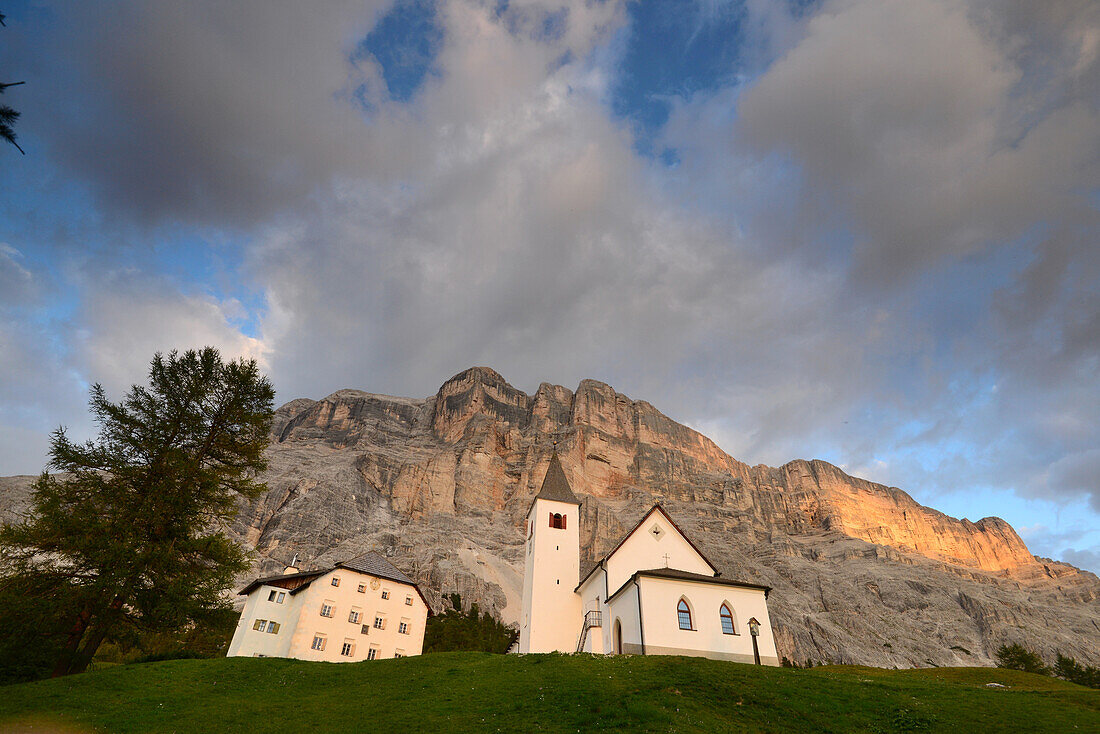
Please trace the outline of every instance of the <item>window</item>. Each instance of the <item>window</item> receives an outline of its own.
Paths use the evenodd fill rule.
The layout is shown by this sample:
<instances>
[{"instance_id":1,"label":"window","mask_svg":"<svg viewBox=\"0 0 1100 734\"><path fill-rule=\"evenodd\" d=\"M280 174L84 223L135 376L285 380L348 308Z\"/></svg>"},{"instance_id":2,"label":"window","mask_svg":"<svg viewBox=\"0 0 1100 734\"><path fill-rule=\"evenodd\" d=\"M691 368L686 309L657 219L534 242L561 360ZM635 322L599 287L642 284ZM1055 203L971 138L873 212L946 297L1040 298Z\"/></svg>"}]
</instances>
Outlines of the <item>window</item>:
<instances>
[{"instance_id":1,"label":"window","mask_svg":"<svg viewBox=\"0 0 1100 734\"><path fill-rule=\"evenodd\" d=\"M384 617L380 616L376 616L374 620L374 627L378 629L385 629L385 621Z\"/></svg>"},{"instance_id":2,"label":"window","mask_svg":"<svg viewBox=\"0 0 1100 734\"><path fill-rule=\"evenodd\" d=\"M566 529L566 516L559 513L550 513L549 527L557 529Z\"/></svg>"},{"instance_id":3,"label":"window","mask_svg":"<svg viewBox=\"0 0 1100 734\"><path fill-rule=\"evenodd\" d=\"M362 624L361 627L361 634L365 635L369 633L370 626L366 624Z\"/></svg>"},{"instance_id":4,"label":"window","mask_svg":"<svg viewBox=\"0 0 1100 734\"><path fill-rule=\"evenodd\" d=\"M327 600L321 605L320 615L324 617L330 617L330 618L334 616L334 602Z\"/></svg>"},{"instance_id":5,"label":"window","mask_svg":"<svg viewBox=\"0 0 1100 734\"><path fill-rule=\"evenodd\" d=\"M277 595L277 591L275 590L271 590L268 597L268 601L275 601L276 595Z\"/></svg>"},{"instance_id":6,"label":"window","mask_svg":"<svg viewBox=\"0 0 1100 734\"><path fill-rule=\"evenodd\" d=\"M404 651L399 649L395 651L394 657L397 658L401 658L406 656Z\"/></svg>"},{"instance_id":7,"label":"window","mask_svg":"<svg viewBox=\"0 0 1100 734\"><path fill-rule=\"evenodd\" d=\"M679 625L680 630L693 630L690 608L684 599L681 599L677 606L677 610Z\"/></svg>"},{"instance_id":8,"label":"window","mask_svg":"<svg viewBox=\"0 0 1100 734\"><path fill-rule=\"evenodd\" d=\"M389 599L390 597L390 592L387 590L383 590L381 594L381 598L385 600Z\"/></svg>"},{"instance_id":9,"label":"window","mask_svg":"<svg viewBox=\"0 0 1100 734\"><path fill-rule=\"evenodd\" d=\"M727 604L723 603L720 608L720 617L723 634L731 635L736 634L733 616L731 611Z\"/></svg>"},{"instance_id":10,"label":"window","mask_svg":"<svg viewBox=\"0 0 1100 734\"><path fill-rule=\"evenodd\" d=\"M360 611L354 609L349 613L348 622L354 624L359 623L360 615Z\"/></svg>"},{"instance_id":11,"label":"window","mask_svg":"<svg viewBox=\"0 0 1100 734\"><path fill-rule=\"evenodd\" d=\"M253 629L260 632L264 632L266 628L267 621L262 619L257 619L254 624Z\"/></svg>"},{"instance_id":12,"label":"window","mask_svg":"<svg viewBox=\"0 0 1100 734\"><path fill-rule=\"evenodd\" d=\"M276 599L276 603L282 604L284 602L286 594L285 592L279 592Z\"/></svg>"},{"instance_id":13,"label":"window","mask_svg":"<svg viewBox=\"0 0 1100 734\"><path fill-rule=\"evenodd\" d=\"M340 578L335 576L331 578L331 585L334 587L338 587L340 584Z\"/></svg>"},{"instance_id":14,"label":"window","mask_svg":"<svg viewBox=\"0 0 1100 734\"><path fill-rule=\"evenodd\" d=\"M323 635L319 635L319 634L314 637L311 645L311 649L317 651L324 651L326 646L327 638Z\"/></svg>"},{"instance_id":15,"label":"window","mask_svg":"<svg viewBox=\"0 0 1100 734\"><path fill-rule=\"evenodd\" d=\"M350 657L354 655L355 646L353 642L349 640L345 640L342 646L340 655L343 656Z\"/></svg>"},{"instance_id":16,"label":"window","mask_svg":"<svg viewBox=\"0 0 1100 734\"><path fill-rule=\"evenodd\" d=\"M398 632L401 634L408 634L408 621L401 621L399 624Z\"/></svg>"},{"instance_id":17,"label":"window","mask_svg":"<svg viewBox=\"0 0 1100 734\"><path fill-rule=\"evenodd\" d=\"M271 621L268 626L267 632L271 634L278 634L279 629L281 624Z\"/></svg>"},{"instance_id":18,"label":"window","mask_svg":"<svg viewBox=\"0 0 1100 734\"><path fill-rule=\"evenodd\" d=\"M413 604L413 600L411 596L407 596L405 600L405 604L410 606Z\"/></svg>"},{"instance_id":19,"label":"window","mask_svg":"<svg viewBox=\"0 0 1100 734\"><path fill-rule=\"evenodd\" d=\"M365 593L366 589L366 585L361 583L360 585L359 583L357 589L358 593Z\"/></svg>"},{"instance_id":20,"label":"window","mask_svg":"<svg viewBox=\"0 0 1100 734\"><path fill-rule=\"evenodd\" d=\"M375 660L378 656L379 648L375 646L371 646L368 651L367 658L369 660Z\"/></svg>"}]
</instances>

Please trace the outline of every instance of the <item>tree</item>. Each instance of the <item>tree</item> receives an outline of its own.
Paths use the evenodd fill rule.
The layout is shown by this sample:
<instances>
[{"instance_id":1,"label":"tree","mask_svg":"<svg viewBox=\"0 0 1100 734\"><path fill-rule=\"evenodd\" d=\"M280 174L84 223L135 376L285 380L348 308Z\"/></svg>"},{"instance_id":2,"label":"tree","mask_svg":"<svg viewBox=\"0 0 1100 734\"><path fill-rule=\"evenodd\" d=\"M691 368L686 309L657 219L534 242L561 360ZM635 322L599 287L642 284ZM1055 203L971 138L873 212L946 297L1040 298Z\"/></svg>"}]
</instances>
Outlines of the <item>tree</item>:
<instances>
[{"instance_id":1,"label":"tree","mask_svg":"<svg viewBox=\"0 0 1100 734\"><path fill-rule=\"evenodd\" d=\"M459 594L450 594L451 608L444 613L428 619L425 632L424 652L473 651L489 652L502 654L506 652L518 636L518 632L512 628L505 625L488 613L481 613L476 603L472 604L469 611L464 613L462 609L462 601Z\"/></svg>"},{"instance_id":2,"label":"tree","mask_svg":"<svg viewBox=\"0 0 1100 734\"><path fill-rule=\"evenodd\" d=\"M32 625L56 653L52 669L54 677L83 671L106 636L123 628L156 633L185 630L229 607L223 593L236 575L248 568L246 555L224 532L237 510L239 498L255 498L267 488L255 478L265 468L264 451L268 442L274 391L253 360L223 361L215 348L154 356L147 387L133 386L121 403L111 403L98 383L91 390L90 408L100 429L97 440L81 444L71 442L62 427L51 435L50 467L64 475L42 474L34 486L31 510L21 524L0 528L0 597L22 598L28 613L38 615ZM0 606L0 631L7 627L5 610Z\"/></svg>"},{"instance_id":3,"label":"tree","mask_svg":"<svg viewBox=\"0 0 1100 734\"><path fill-rule=\"evenodd\" d=\"M13 126L20 115L19 112L7 105L0 105L0 138L10 143L18 149L21 154L26 154L16 141L17 137L14 131ZM25 82L21 82L0 83L0 95L9 87L23 84ZM0 26L5 26L4 20L6 16L0 13Z\"/></svg>"},{"instance_id":4,"label":"tree","mask_svg":"<svg viewBox=\"0 0 1100 734\"><path fill-rule=\"evenodd\" d=\"M1002 645L997 651L995 655L998 667L1017 670L1045 675L1050 673L1049 669L1044 663L1039 655L1018 644Z\"/></svg>"}]
</instances>

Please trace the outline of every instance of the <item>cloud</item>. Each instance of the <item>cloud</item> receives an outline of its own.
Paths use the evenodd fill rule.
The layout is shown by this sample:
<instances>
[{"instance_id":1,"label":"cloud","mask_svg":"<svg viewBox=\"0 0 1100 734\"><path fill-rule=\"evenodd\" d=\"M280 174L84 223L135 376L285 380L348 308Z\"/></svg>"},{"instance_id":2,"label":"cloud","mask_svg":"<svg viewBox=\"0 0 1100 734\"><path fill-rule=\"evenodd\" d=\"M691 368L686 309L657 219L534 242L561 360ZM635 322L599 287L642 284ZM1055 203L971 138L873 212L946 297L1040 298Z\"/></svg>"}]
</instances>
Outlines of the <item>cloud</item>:
<instances>
[{"instance_id":1,"label":"cloud","mask_svg":"<svg viewBox=\"0 0 1100 734\"><path fill-rule=\"evenodd\" d=\"M667 124L648 132L676 165L638 154L639 139L614 108L630 56L621 49L633 11L618 3L521 2L490 4L452 0L433 5L428 53L406 53L419 37L362 43L394 5L345 3L301 10L289 4L150 4L58 9L37 63L52 75L25 107L54 163L85 187L99 215L95 254L69 265L80 303L44 330L64 346L41 356L81 380L111 380L118 391L141 378L152 351L209 343L264 359L283 400L351 386L400 394L427 394L449 375L472 364L491 364L521 388L596 376L706 431L740 459L777 463L799 456L828 458L929 497L992 487L1064 503L1098 494L1085 479L1100 432L1097 212L1100 26L1095 2L836 1L792 15L773 3L747 2L738 53L709 53L707 79L655 89L672 109ZM196 235L230 242L238 282L223 293L154 267L161 240ZM0 281L15 294L31 266L3 250ZM259 292L246 336L237 317L245 291ZM35 384L25 368L3 386L15 394ZM389 85L410 57L415 62L408 88ZM681 37L691 39L699 17L689 14ZM144 250L153 260L119 265ZM75 90L58 105L56 88Z\"/></svg>"}]
</instances>

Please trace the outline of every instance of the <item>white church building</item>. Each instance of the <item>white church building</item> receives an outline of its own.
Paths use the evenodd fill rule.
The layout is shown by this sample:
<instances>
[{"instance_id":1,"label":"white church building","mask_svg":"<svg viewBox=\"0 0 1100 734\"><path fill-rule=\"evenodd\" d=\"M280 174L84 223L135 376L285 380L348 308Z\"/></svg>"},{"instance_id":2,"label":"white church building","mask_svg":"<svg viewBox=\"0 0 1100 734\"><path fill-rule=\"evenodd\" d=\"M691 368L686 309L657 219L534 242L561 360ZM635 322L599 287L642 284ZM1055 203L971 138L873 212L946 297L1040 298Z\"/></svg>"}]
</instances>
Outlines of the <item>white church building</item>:
<instances>
[{"instance_id":1,"label":"white church building","mask_svg":"<svg viewBox=\"0 0 1100 734\"><path fill-rule=\"evenodd\" d=\"M556 452L551 458L540 492L534 498L528 513L522 616L518 652L585 652L618 654L683 655L779 666L767 605L770 587L727 580L681 530L661 506L656 504L626 536L581 578L579 530L580 502L572 492Z\"/></svg>"}]
</instances>

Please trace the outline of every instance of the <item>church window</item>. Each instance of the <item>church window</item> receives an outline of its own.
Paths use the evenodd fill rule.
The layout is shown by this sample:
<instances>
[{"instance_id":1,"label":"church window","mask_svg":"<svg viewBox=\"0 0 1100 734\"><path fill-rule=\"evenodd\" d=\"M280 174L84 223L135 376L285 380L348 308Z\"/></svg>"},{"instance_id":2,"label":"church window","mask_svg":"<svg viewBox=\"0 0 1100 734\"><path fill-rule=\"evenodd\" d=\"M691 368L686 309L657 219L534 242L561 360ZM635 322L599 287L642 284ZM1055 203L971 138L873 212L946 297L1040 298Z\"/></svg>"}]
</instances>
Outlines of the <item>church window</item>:
<instances>
[{"instance_id":1,"label":"church window","mask_svg":"<svg viewBox=\"0 0 1100 734\"><path fill-rule=\"evenodd\" d=\"M566 516L559 513L550 513L549 520L549 527L557 529L566 529Z\"/></svg>"},{"instance_id":2,"label":"church window","mask_svg":"<svg viewBox=\"0 0 1100 734\"><path fill-rule=\"evenodd\" d=\"M723 603L720 608L720 617L723 634L731 635L736 634L733 615L728 605Z\"/></svg>"},{"instance_id":3,"label":"church window","mask_svg":"<svg viewBox=\"0 0 1100 734\"><path fill-rule=\"evenodd\" d=\"M679 626L680 630L693 630L691 612L686 600L682 598L677 605L677 611Z\"/></svg>"},{"instance_id":4,"label":"church window","mask_svg":"<svg viewBox=\"0 0 1100 734\"><path fill-rule=\"evenodd\" d=\"M325 636L319 634L314 637L311 645L311 649L317 651L324 651L326 644L327 640Z\"/></svg>"}]
</instances>

